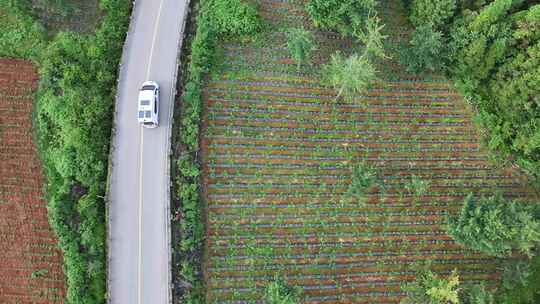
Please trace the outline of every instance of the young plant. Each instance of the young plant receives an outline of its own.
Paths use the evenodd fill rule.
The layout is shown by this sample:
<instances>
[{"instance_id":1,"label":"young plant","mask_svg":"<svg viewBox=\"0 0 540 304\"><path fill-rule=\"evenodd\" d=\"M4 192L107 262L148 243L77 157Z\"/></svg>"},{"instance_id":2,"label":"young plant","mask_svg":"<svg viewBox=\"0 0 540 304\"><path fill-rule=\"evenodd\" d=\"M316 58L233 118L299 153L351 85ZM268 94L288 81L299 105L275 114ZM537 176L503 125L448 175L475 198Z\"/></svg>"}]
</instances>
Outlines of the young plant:
<instances>
[{"instance_id":1,"label":"young plant","mask_svg":"<svg viewBox=\"0 0 540 304\"><path fill-rule=\"evenodd\" d=\"M429 188L430 184L427 180L423 180L419 177L415 175L412 175L410 181L408 181L405 185L405 189L409 194L413 195L414 199L417 200L426 194Z\"/></svg>"},{"instance_id":2,"label":"young plant","mask_svg":"<svg viewBox=\"0 0 540 304\"><path fill-rule=\"evenodd\" d=\"M276 274L273 281L267 286L264 292L264 304L296 304L301 303L302 297L302 291L297 287L293 287L289 285L285 279Z\"/></svg>"},{"instance_id":3,"label":"young plant","mask_svg":"<svg viewBox=\"0 0 540 304\"><path fill-rule=\"evenodd\" d=\"M303 64L310 64L311 60L312 52L316 50L315 40L312 33L308 31L303 28L290 28L286 33L287 39L287 43L286 45L293 59L297 64L298 72Z\"/></svg>"},{"instance_id":4,"label":"young plant","mask_svg":"<svg viewBox=\"0 0 540 304\"><path fill-rule=\"evenodd\" d=\"M363 205L367 202L367 195L368 191L372 186L376 185L376 172L372 169L364 164L361 163L356 165L352 169L352 178L348 188L344 195L345 201L347 202L356 201Z\"/></svg>"}]
</instances>

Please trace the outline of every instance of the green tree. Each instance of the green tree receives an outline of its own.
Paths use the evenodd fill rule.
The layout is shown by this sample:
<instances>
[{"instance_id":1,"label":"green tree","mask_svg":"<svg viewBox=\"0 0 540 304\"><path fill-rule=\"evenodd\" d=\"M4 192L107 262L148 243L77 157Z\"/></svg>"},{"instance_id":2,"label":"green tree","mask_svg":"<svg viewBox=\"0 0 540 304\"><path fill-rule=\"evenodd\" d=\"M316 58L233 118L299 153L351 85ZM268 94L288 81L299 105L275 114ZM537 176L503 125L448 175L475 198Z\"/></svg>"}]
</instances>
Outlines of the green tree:
<instances>
[{"instance_id":1,"label":"green tree","mask_svg":"<svg viewBox=\"0 0 540 304\"><path fill-rule=\"evenodd\" d=\"M460 303L459 294L459 277L456 271L454 271L446 278L440 276L434 273L427 267L423 267L417 271L417 272L415 281L403 285L401 290L405 291L407 296L399 303L404 304L456 304Z\"/></svg>"},{"instance_id":2,"label":"green tree","mask_svg":"<svg viewBox=\"0 0 540 304\"><path fill-rule=\"evenodd\" d=\"M264 304L298 304L302 302L302 293L300 288L288 285L285 279L278 275L276 275L273 280L266 288L264 292Z\"/></svg>"},{"instance_id":3,"label":"green tree","mask_svg":"<svg viewBox=\"0 0 540 304\"><path fill-rule=\"evenodd\" d=\"M437 29L448 23L449 19L454 15L456 8L456 0L412 0L410 20L417 27L429 25Z\"/></svg>"},{"instance_id":4,"label":"green tree","mask_svg":"<svg viewBox=\"0 0 540 304\"><path fill-rule=\"evenodd\" d=\"M511 158L522 168L536 177L540 177L540 113L537 100L540 92L540 4L533 5L517 0L494 0L477 14L470 14L461 18L452 29L450 43L450 61L449 70L458 87L468 98L478 110L481 126L489 132L487 140L488 147L503 159Z\"/></svg>"},{"instance_id":5,"label":"green tree","mask_svg":"<svg viewBox=\"0 0 540 304\"><path fill-rule=\"evenodd\" d=\"M331 86L338 91L336 98L337 101L342 95L349 101L352 101L354 96L365 92L370 85L376 80L376 72L375 68L367 58L354 54L347 58L345 58L339 53L332 55L330 63L324 66L322 71L325 83Z\"/></svg>"},{"instance_id":6,"label":"green tree","mask_svg":"<svg viewBox=\"0 0 540 304\"><path fill-rule=\"evenodd\" d=\"M526 286L528 283L528 279L532 274L530 270L531 265L527 261L517 260L512 260L506 262L503 269L502 282L502 287L507 290L513 289L517 287L521 288Z\"/></svg>"},{"instance_id":7,"label":"green tree","mask_svg":"<svg viewBox=\"0 0 540 304\"><path fill-rule=\"evenodd\" d=\"M367 19L375 14L376 0L310 0L306 6L306 9L314 25L324 29L337 31L345 36L354 36L358 31L364 27Z\"/></svg>"},{"instance_id":8,"label":"green tree","mask_svg":"<svg viewBox=\"0 0 540 304\"><path fill-rule=\"evenodd\" d=\"M380 20L378 17L371 17L367 20L365 28L357 33L357 36L364 45L361 55L353 54L346 59L339 53L332 55L330 63L323 66L322 73L322 82L338 91L335 101L343 96L348 101L352 101L355 95L363 94L368 88L377 79L376 72L376 68L372 62L378 58L384 58L383 40L387 37L381 34L381 31L384 26L379 24Z\"/></svg>"},{"instance_id":9,"label":"green tree","mask_svg":"<svg viewBox=\"0 0 540 304\"><path fill-rule=\"evenodd\" d=\"M306 64L311 62L311 56L313 51L316 50L315 41L312 33L308 31L303 28L291 28L286 32L287 40L287 47L293 59L297 64L297 69L299 70L302 64Z\"/></svg>"},{"instance_id":10,"label":"green tree","mask_svg":"<svg viewBox=\"0 0 540 304\"><path fill-rule=\"evenodd\" d=\"M490 197L474 198L471 193L466 199L458 217L450 217L447 232L459 243L464 246L492 255L502 257L510 255L513 249L519 250L521 252L528 255L532 255L532 249L540 243L540 222L534 218L531 209L524 205L513 201L506 201L500 194Z\"/></svg>"},{"instance_id":11,"label":"green tree","mask_svg":"<svg viewBox=\"0 0 540 304\"><path fill-rule=\"evenodd\" d=\"M409 45L400 52L400 61L406 65L407 71L411 73L432 72L442 69L444 65L443 60L444 56L443 51L444 46L443 41L443 36L441 32L435 31L431 25L422 25L415 29L409 42Z\"/></svg>"}]
</instances>

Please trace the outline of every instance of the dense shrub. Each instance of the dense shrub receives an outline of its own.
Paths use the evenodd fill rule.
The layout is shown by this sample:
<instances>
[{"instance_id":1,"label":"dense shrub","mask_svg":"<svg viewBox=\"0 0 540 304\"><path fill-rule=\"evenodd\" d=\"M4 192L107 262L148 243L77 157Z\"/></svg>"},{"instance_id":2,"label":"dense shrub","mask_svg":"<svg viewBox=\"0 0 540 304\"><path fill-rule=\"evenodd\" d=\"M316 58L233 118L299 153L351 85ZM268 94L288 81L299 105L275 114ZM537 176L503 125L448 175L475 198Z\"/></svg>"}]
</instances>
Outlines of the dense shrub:
<instances>
[{"instance_id":1,"label":"dense shrub","mask_svg":"<svg viewBox=\"0 0 540 304\"><path fill-rule=\"evenodd\" d=\"M199 147L199 136L202 105L202 97L201 92L205 77L209 72L215 60L216 48L219 37L225 36L229 37L248 36L261 30L262 22L255 7L247 2L238 0L233 1L223 0L200 0L197 22L197 29L191 45L191 53L187 79L182 97L182 116L180 130L182 149L182 155L176 162L179 171L176 178L177 191L176 196L180 201L180 212L183 217L179 227L181 236L180 253L182 259L179 271L183 281L182 303L204 303L204 291L202 283L202 267L198 255L201 251L204 235L204 228L202 216L203 204L199 192L200 187L199 182L200 167L197 158Z\"/></svg>"},{"instance_id":2,"label":"dense shrub","mask_svg":"<svg viewBox=\"0 0 540 304\"><path fill-rule=\"evenodd\" d=\"M459 88L477 108L482 126L489 132L488 146L504 158L510 157L525 170L536 177L540 177L540 111L538 111L538 97L540 93L540 5L535 5L522 10L517 10L522 1L502 0L495 0L478 14L464 17L457 23L452 32L451 59L450 71Z\"/></svg>"},{"instance_id":3,"label":"dense shrub","mask_svg":"<svg viewBox=\"0 0 540 304\"><path fill-rule=\"evenodd\" d=\"M498 297L497 304L535 304L540 303L540 293L538 289L540 285L540 255L537 251L535 256L532 260L518 262L515 266L510 267L506 267L503 278L503 284L504 290Z\"/></svg>"},{"instance_id":4,"label":"dense shrub","mask_svg":"<svg viewBox=\"0 0 540 304\"><path fill-rule=\"evenodd\" d=\"M409 45L403 48L400 52L400 61L406 65L406 70L411 73L433 72L442 70L444 64L442 58L446 57L443 53L444 47L442 33L435 31L431 25L424 25L415 29L409 42Z\"/></svg>"},{"instance_id":5,"label":"dense shrub","mask_svg":"<svg viewBox=\"0 0 540 304\"><path fill-rule=\"evenodd\" d=\"M531 208L525 205L512 201L507 201L500 194L490 197L474 198L471 194L466 199L458 217L450 217L447 229L448 233L460 244L487 254L500 257L509 256L513 250L518 250L524 254L531 255L534 248L540 244L540 221L534 217Z\"/></svg>"},{"instance_id":6,"label":"dense shrub","mask_svg":"<svg viewBox=\"0 0 540 304\"><path fill-rule=\"evenodd\" d=\"M495 304L495 297L493 292L489 290L482 284L477 284L470 287L465 290L462 294L462 299L463 297L462 304Z\"/></svg>"},{"instance_id":7,"label":"dense shrub","mask_svg":"<svg viewBox=\"0 0 540 304\"><path fill-rule=\"evenodd\" d=\"M414 53L423 53L411 46L411 50L405 52L404 60L412 62L411 71L419 71L415 67L429 64L415 61L430 57L430 62L443 67L445 71L454 81L458 89L475 107L479 124L485 131L485 142L496 157L503 162L513 162L530 174L538 180L540 176L540 111L538 111L538 98L540 91L540 5L533 1L516 0L462 1L443 0L435 1L414 0L404 2L410 3L411 19L417 27L416 34L424 24L429 24L437 31L441 31L444 52L438 54L438 62L436 52L428 51L432 56L410 56ZM427 45L439 39L430 39L426 30L423 40L415 45ZM424 50L432 50L433 46ZM448 45L443 44L448 40Z\"/></svg>"},{"instance_id":8,"label":"dense shrub","mask_svg":"<svg viewBox=\"0 0 540 304\"><path fill-rule=\"evenodd\" d=\"M30 1L23 0L17 1L2 1L0 8L0 18L1 22L0 33L0 57L11 57L37 60L36 57L45 45L45 33L44 29L33 17L31 13Z\"/></svg>"},{"instance_id":9,"label":"dense shrub","mask_svg":"<svg viewBox=\"0 0 540 304\"><path fill-rule=\"evenodd\" d=\"M449 19L454 15L456 8L456 0L413 0L410 8L411 12L410 17L411 22L417 27L429 25L436 29L448 23Z\"/></svg>"},{"instance_id":10,"label":"dense shrub","mask_svg":"<svg viewBox=\"0 0 540 304\"><path fill-rule=\"evenodd\" d=\"M106 294L106 239L104 194L107 175L108 153L111 131L117 69L129 20L131 2L122 0L101 0L101 6L105 13L103 21L94 36L83 37L73 33L61 33L54 38L40 56L40 84L36 106L36 122L38 142L46 176L49 217L51 224L59 238L59 244L63 252L68 289L67 303L104 303Z\"/></svg>"},{"instance_id":11,"label":"dense shrub","mask_svg":"<svg viewBox=\"0 0 540 304\"><path fill-rule=\"evenodd\" d=\"M507 290L511 290L517 287L523 287L528 284L527 280L531 275L530 266L527 261L519 260L511 260L506 262L506 264L504 267L502 277L502 287Z\"/></svg>"},{"instance_id":12,"label":"dense shrub","mask_svg":"<svg viewBox=\"0 0 540 304\"><path fill-rule=\"evenodd\" d=\"M362 31L369 16L375 15L376 0L310 0L306 6L306 9L312 21L316 26L324 29L337 31L345 36L356 36Z\"/></svg>"},{"instance_id":13,"label":"dense shrub","mask_svg":"<svg viewBox=\"0 0 540 304\"><path fill-rule=\"evenodd\" d=\"M218 33L231 37L235 37L249 35L260 31L262 27L262 23L255 2L243 0L212 0L207 2L208 8L208 12L211 24Z\"/></svg>"}]
</instances>

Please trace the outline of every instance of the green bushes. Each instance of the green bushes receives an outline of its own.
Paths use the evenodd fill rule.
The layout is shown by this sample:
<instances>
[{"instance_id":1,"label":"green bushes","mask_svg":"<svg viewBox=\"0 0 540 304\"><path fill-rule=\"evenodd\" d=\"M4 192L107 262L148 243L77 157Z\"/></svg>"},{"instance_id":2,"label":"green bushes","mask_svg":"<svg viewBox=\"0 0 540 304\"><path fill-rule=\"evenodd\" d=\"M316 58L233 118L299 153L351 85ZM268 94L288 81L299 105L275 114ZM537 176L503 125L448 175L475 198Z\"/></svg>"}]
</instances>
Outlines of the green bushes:
<instances>
[{"instance_id":1,"label":"green bushes","mask_svg":"<svg viewBox=\"0 0 540 304\"><path fill-rule=\"evenodd\" d=\"M499 195L476 199L471 194L465 199L464 204L458 217L449 219L448 232L457 242L467 247L475 249L490 255L501 257L507 256L511 254L513 250L518 250L524 254L531 255L534 248L540 244L540 221L534 218L532 210L528 207L515 202L508 202Z\"/></svg>"},{"instance_id":2,"label":"green bushes","mask_svg":"<svg viewBox=\"0 0 540 304\"><path fill-rule=\"evenodd\" d=\"M437 29L448 23L450 18L454 15L456 8L456 0L412 0L411 6L410 21L417 27L429 25L435 29Z\"/></svg>"},{"instance_id":3,"label":"green bushes","mask_svg":"<svg viewBox=\"0 0 540 304\"><path fill-rule=\"evenodd\" d=\"M503 287L504 289L502 293L498 298L498 303L503 304L533 304L540 303L540 294L538 291L540 284L540 255L536 251L536 255L533 259L521 263L521 266L513 267L513 269L505 269L503 280Z\"/></svg>"},{"instance_id":4,"label":"green bushes","mask_svg":"<svg viewBox=\"0 0 540 304\"><path fill-rule=\"evenodd\" d=\"M538 25L540 21L540 4L514 12L522 1L496 0L480 12L477 16L465 17L455 26L451 36L452 62L449 72L455 80L459 89L467 96L478 110L481 124L489 133L487 140L488 147L504 159L512 158L522 168L536 177L540 177L540 112L536 109L537 99L540 94L540 33Z\"/></svg>"},{"instance_id":5,"label":"green bushes","mask_svg":"<svg viewBox=\"0 0 540 304\"><path fill-rule=\"evenodd\" d=\"M131 6L129 1L119 0L102 0L101 6L106 13L94 36L85 37L69 32L60 33L53 39L40 56L40 84L36 105L36 122L38 143L47 180L47 191L49 220L59 239L59 245L63 251L68 288L67 303L104 303L106 295L106 239L104 194L107 175L108 154L111 131L117 69L128 24Z\"/></svg>"},{"instance_id":6,"label":"green bushes","mask_svg":"<svg viewBox=\"0 0 540 304\"><path fill-rule=\"evenodd\" d=\"M262 28L262 22L254 5L238 0L232 1L222 0L201 0L198 13L196 33L191 45L191 53L187 79L182 97L182 116L180 130L182 150L182 154L176 163L179 170L176 180L177 190L176 196L180 201L180 211L182 218L179 226L181 238L180 250L182 259L179 272L183 282L182 303L204 303L204 292L201 279L202 273L200 257L204 236L204 227L202 215L203 203L199 193L200 188L199 181L200 167L198 163L197 155L199 148L199 125L201 117L202 103L202 97L201 92L205 77L210 71L215 59L218 37L242 37L259 32Z\"/></svg>"},{"instance_id":7,"label":"green bushes","mask_svg":"<svg viewBox=\"0 0 540 304\"><path fill-rule=\"evenodd\" d=\"M540 217L538 213L540 209L537 204L518 203L514 201L506 201L499 194L492 197L475 199L470 194L466 199L459 215L449 219L447 231L457 242L466 247L477 250L492 256L505 257L515 256L516 252L527 255L530 259L509 259L504 262L501 288L488 292L481 286L467 290L464 294L465 298L464 303L471 304L495 303L510 304L529 304L538 303L539 298L538 289L540 278L540 257L539 253L540 237Z\"/></svg>"},{"instance_id":8,"label":"green bushes","mask_svg":"<svg viewBox=\"0 0 540 304\"><path fill-rule=\"evenodd\" d=\"M231 37L243 36L255 33L261 30L262 24L255 2L239 0L231 0L227 1L221 0L215 0L213 1L208 1L208 11L212 26L217 33Z\"/></svg>"},{"instance_id":9,"label":"green bushes","mask_svg":"<svg viewBox=\"0 0 540 304\"><path fill-rule=\"evenodd\" d=\"M431 262L429 261L417 266L416 277L414 281L402 285L402 290L406 293L406 297L399 303L404 304L469 304L496 304L494 303L516 304L516 302L501 302L493 288L487 289L483 283L471 285L460 285L459 276L455 270L446 277L443 277L433 272L430 268Z\"/></svg>"},{"instance_id":10,"label":"green bushes","mask_svg":"<svg viewBox=\"0 0 540 304\"><path fill-rule=\"evenodd\" d=\"M45 32L43 26L34 20L31 14L31 5L30 1L22 0L17 1L3 1L0 10L0 20L2 20L2 27L0 30L0 57L12 57L36 60L42 48L45 47Z\"/></svg>"},{"instance_id":11,"label":"green bushes","mask_svg":"<svg viewBox=\"0 0 540 304\"><path fill-rule=\"evenodd\" d=\"M340 53L332 55L330 63L323 67L322 75L325 77L324 82L328 85L333 87L337 92L336 100L343 95L348 100L352 100L356 94L364 93L369 86L373 83L376 78L376 72L375 68L367 58L354 54L347 58L343 57Z\"/></svg>"},{"instance_id":12,"label":"green bushes","mask_svg":"<svg viewBox=\"0 0 540 304\"><path fill-rule=\"evenodd\" d=\"M484 284L477 284L465 290L462 294L462 299L463 297L462 303L467 304L495 304L495 297L493 291L487 290Z\"/></svg>"},{"instance_id":13,"label":"green bushes","mask_svg":"<svg viewBox=\"0 0 540 304\"><path fill-rule=\"evenodd\" d=\"M376 70L373 61L379 58L385 58L383 45L383 41L386 37L381 34L381 30L384 26L379 24L380 20L375 16L368 18L362 31L356 36L363 45L363 49L361 54L352 54L346 59L339 53L332 55L330 62L322 67L321 76L323 84L334 88L337 92L336 101L342 96L348 101L352 101L354 96L365 93L369 86L377 80Z\"/></svg>"},{"instance_id":14,"label":"green bushes","mask_svg":"<svg viewBox=\"0 0 540 304\"><path fill-rule=\"evenodd\" d=\"M381 34L381 29L385 26L381 24L374 6L378 3L374 0L345 0L311 0L306 4L306 9L314 25L323 29L340 32L343 36L349 36L355 38L363 46L361 54L353 54L346 58L339 53L332 55L330 62L322 67L321 76L323 85L333 87L337 92L336 101L343 96L347 101L351 101L355 95L363 94L376 79L376 70L373 63L376 59L385 57L383 45L383 41L386 37Z\"/></svg>"},{"instance_id":15,"label":"green bushes","mask_svg":"<svg viewBox=\"0 0 540 304\"><path fill-rule=\"evenodd\" d=\"M314 25L323 29L337 31L344 36L356 36L362 32L366 21L369 17L376 14L375 8L376 2L375 0L310 0L306 6L306 9Z\"/></svg>"},{"instance_id":16,"label":"green bushes","mask_svg":"<svg viewBox=\"0 0 540 304\"><path fill-rule=\"evenodd\" d=\"M411 72L442 69L455 83L457 88L476 108L480 127L486 130L485 143L500 161L513 162L538 180L540 173L540 113L537 109L536 102L540 92L540 5L534 2L521 0L469 1L441 0L433 1L423 0L412 0L410 7L410 20L417 26L411 45L404 58ZM431 32L424 26L433 28ZM411 54L423 54L416 57Z\"/></svg>"}]
</instances>

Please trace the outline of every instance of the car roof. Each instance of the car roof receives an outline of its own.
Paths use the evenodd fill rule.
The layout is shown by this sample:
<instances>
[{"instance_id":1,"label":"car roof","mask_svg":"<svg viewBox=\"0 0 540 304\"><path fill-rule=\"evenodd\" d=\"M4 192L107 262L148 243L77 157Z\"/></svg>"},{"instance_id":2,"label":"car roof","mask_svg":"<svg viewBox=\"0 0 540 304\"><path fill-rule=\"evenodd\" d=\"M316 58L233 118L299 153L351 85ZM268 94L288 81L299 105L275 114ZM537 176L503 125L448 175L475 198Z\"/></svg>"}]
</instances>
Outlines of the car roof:
<instances>
[{"instance_id":1,"label":"car roof","mask_svg":"<svg viewBox=\"0 0 540 304\"><path fill-rule=\"evenodd\" d=\"M145 99L149 100L153 100L154 98L154 91L148 90L141 90L139 93L139 100Z\"/></svg>"}]
</instances>

